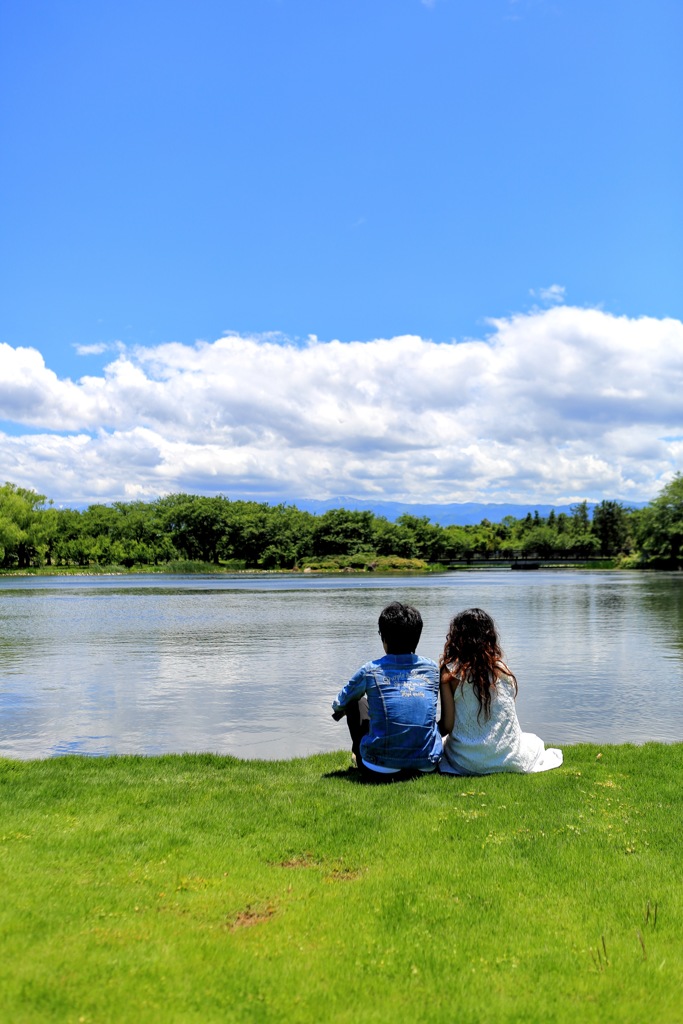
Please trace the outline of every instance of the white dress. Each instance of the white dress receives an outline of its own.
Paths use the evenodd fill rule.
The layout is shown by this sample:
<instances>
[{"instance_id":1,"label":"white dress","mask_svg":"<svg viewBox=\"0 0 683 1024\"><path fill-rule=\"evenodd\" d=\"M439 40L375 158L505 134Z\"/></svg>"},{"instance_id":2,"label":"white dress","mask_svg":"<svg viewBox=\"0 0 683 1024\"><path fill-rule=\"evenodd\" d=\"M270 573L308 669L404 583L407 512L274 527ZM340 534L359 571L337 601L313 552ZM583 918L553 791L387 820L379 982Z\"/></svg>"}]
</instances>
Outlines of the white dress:
<instances>
[{"instance_id":1,"label":"white dress","mask_svg":"<svg viewBox=\"0 0 683 1024\"><path fill-rule=\"evenodd\" d=\"M529 773L544 771L562 765L562 751L552 748L545 750L543 741L535 734L522 732L516 712L513 684L509 676L503 675L491 689L490 717L486 718L484 712L479 713L479 704L472 685L458 686L454 693L455 719L452 732L444 739L443 756L439 766L441 772L460 775L481 775L500 772Z\"/></svg>"}]
</instances>

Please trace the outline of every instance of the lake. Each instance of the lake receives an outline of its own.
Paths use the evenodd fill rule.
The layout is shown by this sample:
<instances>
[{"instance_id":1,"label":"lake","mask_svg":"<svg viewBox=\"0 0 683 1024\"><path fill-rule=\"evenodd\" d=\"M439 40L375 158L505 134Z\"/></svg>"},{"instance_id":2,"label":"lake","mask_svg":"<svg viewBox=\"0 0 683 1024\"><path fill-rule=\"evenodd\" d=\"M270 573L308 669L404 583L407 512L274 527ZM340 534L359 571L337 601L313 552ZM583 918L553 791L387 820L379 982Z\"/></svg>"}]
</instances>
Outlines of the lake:
<instances>
[{"instance_id":1,"label":"lake","mask_svg":"<svg viewBox=\"0 0 683 1024\"><path fill-rule=\"evenodd\" d=\"M330 718L330 701L361 663L382 655L376 621L383 606L395 599L418 606L426 624L418 651L437 660L451 615L468 606L482 606L496 618L507 659L519 681L518 711L522 727L554 745L585 741L604 743L683 740L683 573L556 571L514 572L503 569L400 578L277 574L241 574L225 576L0 577L0 757L40 758L70 753L89 754L208 751L248 758L283 758L348 747L346 725Z\"/></svg>"}]
</instances>

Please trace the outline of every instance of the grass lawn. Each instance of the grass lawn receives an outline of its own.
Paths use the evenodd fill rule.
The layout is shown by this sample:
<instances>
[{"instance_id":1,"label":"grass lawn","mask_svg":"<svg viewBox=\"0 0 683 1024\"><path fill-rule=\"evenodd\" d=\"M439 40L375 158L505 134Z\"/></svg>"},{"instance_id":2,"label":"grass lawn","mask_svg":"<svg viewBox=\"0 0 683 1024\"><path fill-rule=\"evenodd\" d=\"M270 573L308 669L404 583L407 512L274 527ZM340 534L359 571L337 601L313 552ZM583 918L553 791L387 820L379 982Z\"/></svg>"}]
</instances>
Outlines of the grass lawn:
<instances>
[{"instance_id":1,"label":"grass lawn","mask_svg":"<svg viewBox=\"0 0 683 1024\"><path fill-rule=\"evenodd\" d=\"M584 745L565 748L565 766L548 774L464 779L433 777L378 788L359 784L344 752L287 762L248 762L208 755L0 762L0 1017L1 1021L136 1022L158 1021L521 1022L682 1022L683 964L683 744L601 747Z\"/></svg>"}]
</instances>

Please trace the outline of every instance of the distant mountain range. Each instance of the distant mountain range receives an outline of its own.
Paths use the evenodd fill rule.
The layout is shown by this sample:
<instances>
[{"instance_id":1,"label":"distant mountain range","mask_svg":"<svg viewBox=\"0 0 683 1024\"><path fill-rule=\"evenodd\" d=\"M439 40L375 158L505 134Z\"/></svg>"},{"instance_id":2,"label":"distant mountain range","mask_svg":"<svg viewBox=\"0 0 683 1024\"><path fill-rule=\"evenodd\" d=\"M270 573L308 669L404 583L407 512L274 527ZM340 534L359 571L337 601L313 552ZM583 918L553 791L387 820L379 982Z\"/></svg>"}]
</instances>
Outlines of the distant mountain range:
<instances>
[{"instance_id":1,"label":"distant mountain range","mask_svg":"<svg viewBox=\"0 0 683 1024\"><path fill-rule=\"evenodd\" d=\"M557 514L563 512L569 515L574 503L563 505L538 504L486 503L469 502L444 504L440 503L405 503L377 500L378 501L339 496L325 500L305 499L292 499L291 503L300 509L315 514L321 514L328 510L340 508L356 511L368 511L393 521L403 514L428 517L430 521L441 526L479 524L484 518L493 523L500 523L508 514L518 519L536 511L545 519L552 509ZM627 507L641 508L648 502L621 502ZM597 502L587 502L591 513Z\"/></svg>"},{"instance_id":2,"label":"distant mountain range","mask_svg":"<svg viewBox=\"0 0 683 1024\"><path fill-rule=\"evenodd\" d=\"M339 496L324 500L289 498L260 498L254 495L245 496L229 495L232 500L262 501L273 506L282 502L319 516L330 509L346 509L352 511L369 511L378 516L382 516L392 522L404 514L420 517L427 516L432 523L442 526L455 525L476 525L486 518L492 523L500 523L508 514L518 519L536 511L545 519L552 509L557 514L563 512L570 515L574 503L559 505L546 504L482 503L473 502L455 503L406 503ZM83 512L92 502L66 502L57 504L57 508L71 508ZM643 508L648 502L628 502L617 498L626 508ZM587 502L590 514L598 502Z\"/></svg>"}]
</instances>

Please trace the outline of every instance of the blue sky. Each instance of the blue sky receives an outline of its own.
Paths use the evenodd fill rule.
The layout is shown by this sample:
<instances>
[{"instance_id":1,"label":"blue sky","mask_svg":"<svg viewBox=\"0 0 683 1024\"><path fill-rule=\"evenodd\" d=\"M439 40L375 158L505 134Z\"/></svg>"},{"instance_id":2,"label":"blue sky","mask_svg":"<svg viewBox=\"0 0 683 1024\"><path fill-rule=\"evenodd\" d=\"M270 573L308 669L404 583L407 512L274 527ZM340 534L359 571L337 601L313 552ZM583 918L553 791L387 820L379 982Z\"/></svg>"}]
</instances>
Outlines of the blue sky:
<instances>
[{"instance_id":1,"label":"blue sky","mask_svg":"<svg viewBox=\"0 0 683 1024\"><path fill-rule=\"evenodd\" d=\"M105 500L185 489L269 497L325 497L336 494L423 501L651 498L682 464L683 408L683 129L682 6L674 0L274 0L117 0L0 0L0 135L1 139L0 475L64 500ZM495 395L498 418L482 408Z\"/></svg>"}]
</instances>

